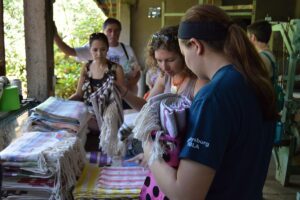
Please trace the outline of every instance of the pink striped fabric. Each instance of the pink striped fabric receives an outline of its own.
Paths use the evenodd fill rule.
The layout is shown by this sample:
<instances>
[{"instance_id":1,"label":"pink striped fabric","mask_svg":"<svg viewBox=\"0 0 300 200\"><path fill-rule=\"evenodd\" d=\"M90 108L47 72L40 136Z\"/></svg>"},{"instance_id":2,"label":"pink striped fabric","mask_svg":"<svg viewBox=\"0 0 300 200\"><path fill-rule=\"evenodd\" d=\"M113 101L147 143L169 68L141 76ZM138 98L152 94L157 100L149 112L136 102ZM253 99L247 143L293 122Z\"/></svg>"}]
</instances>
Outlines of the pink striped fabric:
<instances>
[{"instance_id":1,"label":"pink striped fabric","mask_svg":"<svg viewBox=\"0 0 300 200\"><path fill-rule=\"evenodd\" d=\"M101 172L99 178L98 177L97 187L107 189L139 189L143 186L145 178L148 173L148 170L147 170L142 167L103 167L102 169L101 167Z\"/></svg>"}]
</instances>

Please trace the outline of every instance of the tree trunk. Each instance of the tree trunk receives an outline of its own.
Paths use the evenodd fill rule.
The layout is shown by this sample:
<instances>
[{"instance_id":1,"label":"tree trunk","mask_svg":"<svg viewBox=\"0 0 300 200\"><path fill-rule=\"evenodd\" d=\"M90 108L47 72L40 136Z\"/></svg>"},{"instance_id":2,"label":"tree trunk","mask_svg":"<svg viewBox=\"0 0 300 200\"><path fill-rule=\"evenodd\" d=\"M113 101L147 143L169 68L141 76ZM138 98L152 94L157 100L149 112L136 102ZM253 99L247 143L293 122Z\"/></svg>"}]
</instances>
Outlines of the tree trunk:
<instances>
[{"instance_id":1,"label":"tree trunk","mask_svg":"<svg viewBox=\"0 0 300 200\"><path fill-rule=\"evenodd\" d=\"M0 76L5 76L6 72L5 65L5 50L4 33L4 21L3 17L4 15L3 10L4 12L3 4L3 0L0 0Z\"/></svg>"}]
</instances>

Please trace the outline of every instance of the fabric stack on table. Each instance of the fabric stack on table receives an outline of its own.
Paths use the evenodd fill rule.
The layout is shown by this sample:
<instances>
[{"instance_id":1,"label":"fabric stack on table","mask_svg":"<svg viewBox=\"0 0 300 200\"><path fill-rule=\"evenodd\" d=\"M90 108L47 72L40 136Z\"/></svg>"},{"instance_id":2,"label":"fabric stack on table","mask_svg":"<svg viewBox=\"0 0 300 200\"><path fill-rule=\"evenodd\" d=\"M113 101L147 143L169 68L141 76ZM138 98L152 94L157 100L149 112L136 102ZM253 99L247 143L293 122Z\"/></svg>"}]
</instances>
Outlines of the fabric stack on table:
<instances>
[{"instance_id":1,"label":"fabric stack on table","mask_svg":"<svg viewBox=\"0 0 300 200\"><path fill-rule=\"evenodd\" d=\"M76 184L76 179L80 174L85 162L85 152L78 138L67 132L63 131L59 132L31 132L25 133L14 141L6 148L0 152L0 158L3 163L3 173L2 196L6 196L10 199L53 199L60 200L72 198L70 190Z\"/></svg>"},{"instance_id":2,"label":"fabric stack on table","mask_svg":"<svg viewBox=\"0 0 300 200\"><path fill-rule=\"evenodd\" d=\"M144 183L145 178L148 172L149 171L141 167L135 167L137 166L129 167L102 167L102 168L92 164L87 164L84 169L82 174L73 192L74 200L85 199L138 199L140 192L141 188Z\"/></svg>"},{"instance_id":3,"label":"fabric stack on table","mask_svg":"<svg viewBox=\"0 0 300 200\"><path fill-rule=\"evenodd\" d=\"M60 98L54 97L49 97L48 99L33 109L32 108L32 113L23 126L23 132L36 131L43 131L43 132L64 130L75 135L81 139L84 146L86 139L86 135L88 131L87 123L91 116L86 105L83 102L66 100Z\"/></svg>"},{"instance_id":4,"label":"fabric stack on table","mask_svg":"<svg viewBox=\"0 0 300 200\"><path fill-rule=\"evenodd\" d=\"M33 99L24 99L22 102L21 107L20 109L8 112L0 112L0 128L1 132L0 141L0 150L1 150L8 146L15 137L17 136L19 128L19 122L26 117L27 117L27 111L37 105L37 102Z\"/></svg>"}]
</instances>

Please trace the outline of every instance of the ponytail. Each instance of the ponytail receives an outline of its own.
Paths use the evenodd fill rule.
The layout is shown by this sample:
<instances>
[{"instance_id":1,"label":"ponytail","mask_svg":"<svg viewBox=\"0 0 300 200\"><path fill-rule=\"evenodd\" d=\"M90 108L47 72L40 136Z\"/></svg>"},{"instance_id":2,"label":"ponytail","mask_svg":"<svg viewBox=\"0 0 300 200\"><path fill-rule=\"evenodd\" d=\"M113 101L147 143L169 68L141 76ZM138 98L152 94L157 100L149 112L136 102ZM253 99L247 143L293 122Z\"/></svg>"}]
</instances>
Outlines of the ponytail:
<instances>
[{"instance_id":1,"label":"ponytail","mask_svg":"<svg viewBox=\"0 0 300 200\"><path fill-rule=\"evenodd\" d=\"M244 30L238 26L233 24L228 27L228 31L227 36L225 40L223 50L225 54L232 62L235 66L237 70L241 73L249 84L254 90L260 102L261 108L263 111L265 118L270 120L277 119L278 115L276 111L276 103L275 92L271 82L268 76L267 68L264 65L264 63L255 48L251 43L248 38Z\"/></svg>"},{"instance_id":2,"label":"ponytail","mask_svg":"<svg viewBox=\"0 0 300 200\"><path fill-rule=\"evenodd\" d=\"M256 50L249 40L244 30L237 25L231 23L229 16L221 9L215 6L209 5L197 5L190 8L182 19L182 23L188 23L198 22L205 23L222 24L223 28L218 25L217 26L219 30L226 29L225 38L211 39L201 38L200 40L204 42L212 49L217 52L223 52L236 68L244 77L248 84L252 87L256 94L260 103L260 106L263 112L264 118L267 120L274 120L278 118L278 115L276 107L275 91L268 76L268 73L261 58Z\"/></svg>"}]
</instances>

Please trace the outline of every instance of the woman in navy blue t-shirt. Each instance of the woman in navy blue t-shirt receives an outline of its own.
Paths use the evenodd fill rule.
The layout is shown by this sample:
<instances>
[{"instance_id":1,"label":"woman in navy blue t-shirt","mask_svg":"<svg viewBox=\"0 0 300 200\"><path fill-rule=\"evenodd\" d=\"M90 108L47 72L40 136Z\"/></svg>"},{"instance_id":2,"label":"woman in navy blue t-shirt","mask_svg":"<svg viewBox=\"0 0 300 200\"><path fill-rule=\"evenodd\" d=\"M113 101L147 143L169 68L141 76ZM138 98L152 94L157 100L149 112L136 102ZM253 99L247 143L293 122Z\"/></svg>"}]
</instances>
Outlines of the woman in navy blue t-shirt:
<instances>
[{"instance_id":1,"label":"woman in navy blue t-shirt","mask_svg":"<svg viewBox=\"0 0 300 200\"><path fill-rule=\"evenodd\" d=\"M277 118L275 95L267 72L261 59L245 33L240 27L232 23L224 11L214 6L203 5L190 8L186 13L181 22L178 35L180 47L188 67L199 77L206 77L211 81L197 93L190 109L189 126L180 156L181 160L178 169L171 168L163 161L155 161L149 166L160 188L169 199L219 199L226 199L253 200L262 199L262 191L266 176L270 159L275 129L275 122ZM144 147L145 159L149 158L152 146L151 140Z\"/></svg>"}]
</instances>

